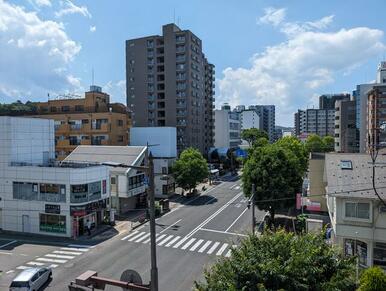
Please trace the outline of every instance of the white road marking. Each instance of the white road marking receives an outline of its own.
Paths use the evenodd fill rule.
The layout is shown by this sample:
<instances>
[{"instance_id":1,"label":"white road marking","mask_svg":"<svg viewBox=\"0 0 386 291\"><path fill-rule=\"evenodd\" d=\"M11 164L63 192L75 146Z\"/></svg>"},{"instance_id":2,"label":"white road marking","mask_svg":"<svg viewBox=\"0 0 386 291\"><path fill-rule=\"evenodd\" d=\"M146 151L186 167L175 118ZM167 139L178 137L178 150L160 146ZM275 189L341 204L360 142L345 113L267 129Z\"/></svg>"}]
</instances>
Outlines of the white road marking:
<instances>
[{"instance_id":1,"label":"white road marking","mask_svg":"<svg viewBox=\"0 0 386 291\"><path fill-rule=\"evenodd\" d=\"M10 270L5 273L8 274L15 272L14 271L14 270Z\"/></svg>"},{"instance_id":2,"label":"white road marking","mask_svg":"<svg viewBox=\"0 0 386 291\"><path fill-rule=\"evenodd\" d=\"M175 236L173 235L171 235L169 236L163 240L158 244L158 246L162 246L163 245L172 238Z\"/></svg>"},{"instance_id":3,"label":"white road marking","mask_svg":"<svg viewBox=\"0 0 386 291\"><path fill-rule=\"evenodd\" d=\"M240 218L248 209L249 208L245 208L243 212L236 218L237 219L232 222L232 224L224 231L227 232Z\"/></svg>"},{"instance_id":4,"label":"white road marking","mask_svg":"<svg viewBox=\"0 0 386 291\"><path fill-rule=\"evenodd\" d=\"M67 259L72 260L70 259L76 258L74 256L64 255L50 254L46 254L45 257L49 257L61 259Z\"/></svg>"},{"instance_id":5,"label":"white road marking","mask_svg":"<svg viewBox=\"0 0 386 291\"><path fill-rule=\"evenodd\" d=\"M240 186L236 186L235 189L238 190L240 189Z\"/></svg>"},{"instance_id":6,"label":"white road marking","mask_svg":"<svg viewBox=\"0 0 386 291\"><path fill-rule=\"evenodd\" d=\"M16 269L21 270L29 269L33 267L29 266L19 266L17 267L16 268Z\"/></svg>"},{"instance_id":7,"label":"white road marking","mask_svg":"<svg viewBox=\"0 0 386 291\"><path fill-rule=\"evenodd\" d=\"M31 261L31 262L26 263L26 264L34 266L41 266L46 265L44 263Z\"/></svg>"},{"instance_id":8,"label":"white road marking","mask_svg":"<svg viewBox=\"0 0 386 291\"><path fill-rule=\"evenodd\" d=\"M95 246L91 245L86 245L74 244L70 244L67 246L71 247L82 248L95 248Z\"/></svg>"},{"instance_id":9,"label":"white road marking","mask_svg":"<svg viewBox=\"0 0 386 291\"><path fill-rule=\"evenodd\" d=\"M55 264L52 264L48 267L55 268L59 266Z\"/></svg>"},{"instance_id":10,"label":"white road marking","mask_svg":"<svg viewBox=\"0 0 386 291\"><path fill-rule=\"evenodd\" d=\"M228 244L226 243L224 243L221 248L220 248L216 254L218 256L220 256L225 250L228 246Z\"/></svg>"},{"instance_id":11,"label":"white road marking","mask_svg":"<svg viewBox=\"0 0 386 291\"><path fill-rule=\"evenodd\" d=\"M14 255L12 253L4 252L0 252L0 254L5 255Z\"/></svg>"},{"instance_id":12,"label":"white road marking","mask_svg":"<svg viewBox=\"0 0 386 291\"><path fill-rule=\"evenodd\" d=\"M76 251L85 252L89 251L89 249L75 248L63 247L59 249L62 249L60 250L71 251Z\"/></svg>"},{"instance_id":13,"label":"white road marking","mask_svg":"<svg viewBox=\"0 0 386 291\"><path fill-rule=\"evenodd\" d=\"M151 241L151 237L149 238L145 241L142 243L146 244L150 242ZM160 234L156 234L156 239L159 235Z\"/></svg>"},{"instance_id":14,"label":"white road marking","mask_svg":"<svg viewBox=\"0 0 386 291\"><path fill-rule=\"evenodd\" d=\"M183 219L179 219L179 220L172 224L167 227L160 232L161 233L162 233L175 225L181 221Z\"/></svg>"},{"instance_id":15,"label":"white road marking","mask_svg":"<svg viewBox=\"0 0 386 291\"><path fill-rule=\"evenodd\" d=\"M190 237L198 231L204 226L208 223L224 210L226 208L243 194L243 192L240 192L220 208L214 213L205 220L189 233L186 237Z\"/></svg>"},{"instance_id":16,"label":"white road marking","mask_svg":"<svg viewBox=\"0 0 386 291\"><path fill-rule=\"evenodd\" d=\"M204 231L213 232L225 234L234 235L238 236L247 237L247 235L242 234L238 233L228 232L216 230L211 229L201 228L200 230Z\"/></svg>"},{"instance_id":17,"label":"white road marking","mask_svg":"<svg viewBox=\"0 0 386 291\"><path fill-rule=\"evenodd\" d=\"M136 234L137 233L139 232L137 231L135 231L126 236L121 239L121 240L125 240L130 237Z\"/></svg>"},{"instance_id":18,"label":"white road marking","mask_svg":"<svg viewBox=\"0 0 386 291\"><path fill-rule=\"evenodd\" d=\"M208 254L212 254L217 247L220 243L221 242L215 242L212 246L207 253Z\"/></svg>"},{"instance_id":19,"label":"white road marking","mask_svg":"<svg viewBox=\"0 0 386 291\"><path fill-rule=\"evenodd\" d=\"M160 235L160 236L156 238L156 243L157 243L163 238L167 235L165 233L164 235Z\"/></svg>"},{"instance_id":20,"label":"white road marking","mask_svg":"<svg viewBox=\"0 0 386 291\"><path fill-rule=\"evenodd\" d=\"M0 249L12 244L16 243L17 241L18 240L14 240L12 241L7 243L0 246Z\"/></svg>"},{"instance_id":21,"label":"white road marking","mask_svg":"<svg viewBox=\"0 0 386 291\"><path fill-rule=\"evenodd\" d=\"M35 259L38 261L49 262L55 263L59 263L63 264L67 262L68 260L51 259L49 259L51 258L39 258Z\"/></svg>"},{"instance_id":22,"label":"white road marking","mask_svg":"<svg viewBox=\"0 0 386 291\"><path fill-rule=\"evenodd\" d=\"M130 238L128 241L130 241L130 242L135 240L146 234L146 232L140 232L140 233Z\"/></svg>"},{"instance_id":23,"label":"white road marking","mask_svg":"<svg viewBox=\"0 0 386 291\"><path fill-rule=\"evenodd\" d=\"M196 239L194 238L192 238L180 249L184 250L188 248Z\"/></svg>"},{"instance_id":24,"label":"white road marking","mask_svg":"<svg viewBox=\"0 0 386 291\"><path fill-rule=\"evenodd\" d=\"M225 256L226 257L230 257L231 255L231 251L233 250L229 249Z\"/></svg>"},{"instance_id":25,"label":"white road marking","mask_svg":"<svg viewBox=\"0 0 386 291\"><path fill-rule=\"evenodd\" d=\"M195 251L198 247L198 246L205 240L201 239L195 243L190 249L190 251Z\"/></svg>"},{"instance_id":26,"label":"white road marking","mask_svg":"<svg viewBox=\"0 0 386 291\"><path fill-rule=\"evenodd\" d=\"M140 242L145 239L149 237L150 235L150 233L147 233L147 234L140 238L135 241L135 242L139 243L137 242Z\"/></svg>"},{"instance_id":27,"label":"white road marking","mask_svg":"<svg viewBox=\"0 0 386 291\"><path fill-rule=\"evenodd\" d=\"M235 184L233 185L228 189L234 189L237 185L238 184Z\"/></svg>"},{"instance_id":28,"label":"white road marking","mask_svg":"<svg viewBox=\"0 0 386 291\"><path fill-rule=\"evenodd\" d=\"M173 248L177 248L185 242L188 238L189 237L185 237L183 238L177 243L173 246Z\"/></svg>"},{"instance_id":29,"label":"white road marking","mask_svg":"<svg viewBox=\"0 0 386 291\"><path fill-rule=\"evenodd\" d=\"M81 255L82 253L83 252L79 252L63 251L53 251L53 253L57 254L72 255Z\"/></svg>"},{"instance_id":30,"label":"white road marking","mask_svg":"<svg viewBox=\"0 0 386 291\"><path fill-rule=\"evenodd\" d=\"M213 242L209 240L210 241L208 241L197 251L200 253L204 252L207 247Z\"/></svg>"},{"instance_id":31,"label":"white road marking","mask_svg":"<svg viewBox=\"0 0 386 291\"><path fill-rule=\"evenodd\" d=\"M180 236L178 236L176 237L165 245L165 247L169 247L175 243L176 241L180 239Z\"/></svg>"}]
</instances>

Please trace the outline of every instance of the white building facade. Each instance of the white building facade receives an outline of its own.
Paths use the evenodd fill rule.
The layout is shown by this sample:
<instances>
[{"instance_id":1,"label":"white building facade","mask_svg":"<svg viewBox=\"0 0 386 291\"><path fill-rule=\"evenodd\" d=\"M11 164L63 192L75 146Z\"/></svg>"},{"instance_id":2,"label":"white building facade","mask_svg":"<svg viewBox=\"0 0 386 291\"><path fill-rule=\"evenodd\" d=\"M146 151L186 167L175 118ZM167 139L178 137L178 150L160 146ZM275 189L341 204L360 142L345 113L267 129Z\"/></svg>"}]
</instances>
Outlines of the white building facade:
<instances>
[{"instance_id":1,"label":"white building facade","mask_svg":"<svg viewBox=\"0 0 386 291\"><path fill-rule=\"evenodd\" d=\"M332 154L326 154L324 177L327 184L326 189L327 205L333 231L332 238L335 244L342 248L346 255L358 255L359 263L362 267L379 266L386 270L386 208L376 195L372 189L372 184L371 180L372 172L372 167L369 155L363 154ZM386 196L384 189L386 185L385 175L386 171L384 167L377 167L376 172L376 184L380 196L385 200ZM386 158L380 155L377 162L384 163Z\"/></svg>"},{"instance_id":2,"label":"white building facade","mask_svg":"<svg viewBox=\"0 0 386 291\"><path fill-rule=\"evenodd\" d=\"M107 167L84 164L55 163L54 121L49 120L29 118L0 117L0 229L10 231L67 237L76 237L84 233L86 224L89 220L93 227L101 223L107 213L108 207L107 203L110 190L110 186Z\"/></svg>"},{"instance_id":3,"label":"white building facade","mask_svg":"<svg viewBox=\"0 0 386 291\"><path fill-rule=\"evenodd\" d=\"M252 110L245 110L241 112L240 118L241 126L241 130L253 128L255 128L259 129L260 127L260 117L255 110L251 109Z\"/></svg>"},{"instance_id":4,"label":"white building facade","mask_svg":"<svg viewBox=\"0 0 386 291\"><path fill-rule=\"evenodd\" d=\"M231 148L238 147L241 143L240 132L241 134L240 114L235 111L231 111L229 104L224 104L220 110L215 110L215 131L214 140L215 138L214 144L215 148Z\"/></svg>"},{"instance_id":5,"label":"white building facade","mask_svg":"<svg viewBox=\"0 0 386 291\"><path fill-rule=\"evenodd\" d=\"M171 168L175 162L177 157L176 131L176 127L134 127L130 129L130 146L144 146L149 145L149 151L153 155L155 183L155 196L159 198L167 197L175 193L175 182L171 172Z\"/></svg>"}]
</instances>

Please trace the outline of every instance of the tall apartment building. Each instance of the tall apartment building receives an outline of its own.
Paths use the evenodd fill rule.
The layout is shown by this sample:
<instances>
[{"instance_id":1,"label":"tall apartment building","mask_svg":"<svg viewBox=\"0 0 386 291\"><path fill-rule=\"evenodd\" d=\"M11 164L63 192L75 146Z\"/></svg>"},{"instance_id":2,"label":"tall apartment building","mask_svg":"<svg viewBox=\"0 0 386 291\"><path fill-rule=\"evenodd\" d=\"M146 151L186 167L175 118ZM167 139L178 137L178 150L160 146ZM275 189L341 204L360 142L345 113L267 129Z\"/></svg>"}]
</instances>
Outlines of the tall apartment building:
<instances>
[{"instance_id":1,"label":"tall apartment building","mask_svg":"<svg viewBox=\"0 0 386 291\"><path fill-rule=\"evenodd\" d=\"M335 118L335 109L330 110L324 109L307 109L305 110L299 110L295 115L294 121L295 129L295 134L298 136L306 136L312 134L318 135L322 137L327 135L334 136Z\"/></svg>"},{"instance_id":2,"label":"tall apartment building","mask_svg":"<svg viewBox=\"0 0 386 291\"><path fill-rule=\"evenodd\" d=\"M377 72L377 76L376 81L378 83L386 83L386 61L382 61L378 66Z\"/></svg>"},{"instance_id":3,"label":"tall apartment building","mask_svg":"<svg viewBox=\"0 0 386 291\"><path fill-rule=\"evenodd\" d=\"M335 104L335 152L352 153L359 152L359 132L356 126L356 104L355 100L338 100Z\"/></svg>"},{"instance_id":4,"label":"tall apartment building","mask_svg":"<svg viewBox=\"0 0 386 291\"><path fill-rule=\"evenodd\" d=\"M350 100L350 94L342 93L340 94L326 94L319 96L319 109L326 109L331 110L335 109L335 102L339 100Z\"/></svg>"},{"instance_id":5,"label":"tall apartment building","mask_svg":"<svg viewBox=\"0 0 386 291\"><path fill-rule=\"evenodd\" d=\"M224 104L221 108L221 110L215 110L215 131L214 146L217 148L223 148L221 147L231 148L239 146L241 143L240 135L241 129L240 118L240 114L235 111L231 111L231 107L227 104Z\"/></svg>"},{"instance_id":6,"label":"tall apartment building","mask_svg":"<svg viewBox=\"0 0 386 291\"><path fill-rule=\"evenodd\" d=\"M367 123L367 133L369 138L367 141L367 151L375 144L378 148L380 146L384 147L386 144L386 132L381 129L386 123L386 84L383 85L374 85L372 89L368 93L368 103L367 114L368 118Z\"/></svg>"},{"instance_id":7,"label":"tall apartment building","mask_svg":"<svg viewBox=\"0 0 386 291\"><path fill-rule=\"evenodd\" d=\"M85 93L85 98L64 98L34 103L34 110L27 112L22 112L12 113L12 115L35 117L54 120L55 136L55 152L57 160L62 160L74 150L79 145L128 145L128 132L130 125L130 117L126 106L120 103L110 103L110 96L102 91L100 87L96 86L91 86L89 91Z\"/></svg>"},{"instance_id":8,"label":"tall apartment building","mask_svg":"<svg viewBox=\"0 0 386 291\"><path fill-rule=\"evenodd\" d=\"M189 30L182 30L174 24L167 24L162 27L162 36L155 35L134 39L126 40L126 69L127 91L127 104L132 112L133 127L144 127L165 126L177 128L177 147L178 153L188 147L195 147L205 154L213 146L214 124L214 66L208 62L202 50L202 41Z\"/></svg>"},{"instance_id":9,"label":"tall apartment building","mask_svg":"<svg viewBox=\"0 0 386 291\"><path fill-rule=\"evenodd\" d=\"M250 110L255 110L258 115L259 115L260 119L259 121L260 129L266 131L269 137L269 141L272 142L276 140L275 131L275 106L273 105L252 105L247 108Z\"/></svg>"},{"instance_id":10,"label":"tall apartment building","mask_svg":"<svg viewBox=\"0 0 386 291\"><path fill-rule=\"evenodd\" d=\"M247 109L249 110L244 110L239 113L240 117L241 126L241 130L253 128L256 128L261 129L260 124L260 117L256 111L252 109Z\"/></svg>"}]
</instances>

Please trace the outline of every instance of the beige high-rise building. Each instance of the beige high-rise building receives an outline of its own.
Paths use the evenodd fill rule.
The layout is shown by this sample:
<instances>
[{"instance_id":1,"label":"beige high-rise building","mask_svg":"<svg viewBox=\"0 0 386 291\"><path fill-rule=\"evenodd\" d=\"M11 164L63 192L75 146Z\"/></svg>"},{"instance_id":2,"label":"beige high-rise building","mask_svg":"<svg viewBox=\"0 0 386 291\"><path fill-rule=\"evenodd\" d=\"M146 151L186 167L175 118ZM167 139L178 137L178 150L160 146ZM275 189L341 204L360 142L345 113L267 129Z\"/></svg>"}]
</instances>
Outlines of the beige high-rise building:
<instances>
[{"instance_id":1,"label":"beige high-rise building","mask_svg":"<svg viewBox=\"0 0 386 291\"><path fill-rule=\"evenodd\" d=\"M55 152L57 160L62 160L74 150L79 145L116 145L123 146L129 144L129 137L128 132L130 125L130 119L128 110L126 106L120 103L110 103L110 96L102 91L100 86L91 86L89 91L85 93L85 98L73 98L65 97L45 102L40 102L34 103L35 109L31 112L26 113L20 112L20 115L27 115L30 117L36 117L54 120L55 132Z\"/></svg>"},{"instance_id":2,"label":"beige high-rise building","mask_svg":"<svg viewBox=\"0 0 386 291\"><path fill-rule=\"evenodd\" d=\"M214 66L207 61L202 49L202 41L189 30L182 30L174 24L167 24L162 27L162 36L155 35L134 39L126 40L126 67L127 105L132 112L133 127L141 127L168 126L177 128L177 149L179 153L187 147L194 147L198 149L205 155L213 145L214 125Z\"/></svg>"}]
</instances>

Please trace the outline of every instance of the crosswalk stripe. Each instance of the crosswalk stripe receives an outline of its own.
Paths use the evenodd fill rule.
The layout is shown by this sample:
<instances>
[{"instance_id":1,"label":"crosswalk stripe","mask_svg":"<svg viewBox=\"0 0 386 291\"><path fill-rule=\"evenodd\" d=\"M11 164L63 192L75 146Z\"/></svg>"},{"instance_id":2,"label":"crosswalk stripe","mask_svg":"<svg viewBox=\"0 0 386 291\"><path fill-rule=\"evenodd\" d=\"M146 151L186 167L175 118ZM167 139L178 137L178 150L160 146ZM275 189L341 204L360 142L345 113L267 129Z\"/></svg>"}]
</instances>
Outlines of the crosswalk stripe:
<instances>
[{"instance_id":1,"label":"crosswalk stripe","mask_svg":"<svg viewBox=\"0 0 386 291\"><path fill-rule=\"evenodd\" d=\"M136 243L140 242L145 239L149 237L150 235L150 233L147 233L147 234L143 236L135 241Z\"/></svg>"},{"instance_id":2,"label":"crosswalk stripe","mask_svg":"<svg viewBox=\"0 0 386 291\"><path fill-rule=\"evenodd\" d=\"M140 232L140 233L130 238L128 241L130 241L130 242L135 240L146 234L145 232Z\"/></svg>"},{"instance_id":3,"label":"crosswalk stripe","mask_svg":"<svg viewBox=\"0 0 386 291\"><path fill-rule=\"evenodd\" d=\"M175 236L173 235L171 235L169 236L163 240L158 244L158 246L162 246L163 245L172 238Z\"/></svg>"},{"instance_id":4,"label":"crosswalk stripe","mask_svg":"<svg viewBox=\"0 0 386 291\"><path fill-rule=\"evenodd\" d=\"M146 244L150 242L151 238L148 239L142 243ZM159 235L160 234L156 234L156 239Z\"/></svg>"},{"instance_id":5,"label":"crosswalk stripe","mask_svg":"<svg viewBox=\"0 0 386 291\"><path fill-rule=\"evenodd\" d=\"M48 267L55 268L59 266L55 264L52 264Z\"/></svg>"},{"instance_id":6,"label":"crosswalk stripe","mask_svg":"<svg viewBox=\"0 0 386 291\"><path fill-rule=\"evenodd\" d=\"M201 239L195 243L190 249L190 251L195 251L198 247L198 246L205 240Z\"/></svg>"},{"instance_id":7,"label":"crosswalk stripe","mask_svg":"<svg viewBox=\"0 0 386 291\"><path fill-rule=\"evenodd\" d=\"M67 246L71 247L82 248L94 248L96 247L92 245L88 245L74 244L70 244Z\"/></svg>"},{"instance_id":8,"label":"crosswalk stripe","mask_svg":"<svg viewBox=\"0 0 386 291\"><path fill-rule=\"evenodd\" d=\"M63 259L72 259L76 257L72 256L64 255L50 254L46 254L45 257L49 257Z\"/></svg>"},{"instance_id":9,"label":"crosswalk stripe","mask_svg":"<svg viewBox=\"0 0 386 291\"><path fill-rule=\"evenodd\" d=\"M26 263L26 264L34 266L41 266L46 265L44 263L31 261L31 262Z\"/></svg>"},{"instance_id":10,"label":"crosswalk stripe","mask_svg":"<svg viewBox=\"0 0 386 291\"><path fill-rule=\"evenodd\" d=\"M161 235L160 236L156 238L156 243L157 243L163 238L167 235L165 234Z\"/></svg>"},{"instance_id":11,"label":"crosswalk stripe","mask_svg":"<svg viewBox=\"0 0 386 291\"><path fill-rule=\"evenodd\" d=\"M177 248L185 242L188 238L189 237L185 237L183 238L173 246L173 248Z\"/></svg>"},{"instance_id":12,"label":"crosswalk stripe","mask_svg":"<svg viewBox=\"0 0 386 291\"><path fill-rule=\"evenodd\" d=\"M217 247L220 243L219 242L215 242L212 246L207 253L208 254L212 254Z\"/></svg>"},{"instance_id":13,"label":"crosswalk stripe","mask_svg":"<svg viewBox=\"0 0 386 291\"><path fill-rule=\"evenodd\" d=\"M204 252L207 247L213 242L209 240L210 241L208 241L197 251L200 253Z\"/></svg>"},{"instance_id":14,"label":"crosswalk stripe","mask_svg":"<svg viewBox=\"0 0 386 291\"><path fill-rule=\"evenodd\" d=\"M184 250L188 248L196 239L194 238L192 238L180 249Z\"/></svg>"},{"instance_id":15,"label":"crosswalk stripe","mask_svg":"<svg viewBox=\"0 0 386 291\"><path fill-rule=\"evenodd\" d=\"M228 244L226 243L224 243L221 248L220 248L216 254L218 256L220 256L225 250L228 246Z\"/></svg>"},{"instance_id":16,"label":"crosswalk stripe","mask_svg":"<svg viewBox=\"0 0 386 291\"><path fill-rule=\"evenodd\" d=\"M229 249L225 256L226 257L230 257L231 255L231 253L232 249Z\"/></svg>"},{"instance_id":17,"label":"crosswalk stripe","mask_svg":"<svg viewBox=\"0 0 386 291\"><path fill-rule=\"evenodd\" d=\"M19 266L17 267L16 268L16 269L23 270L33 268L29 266Z\"/></svg>"},{"instance_id":18,"label":"crosswalk stripe","mask_svg":"<svg viewBox=\"0 0 386 291\"><path fill-rule=\"evenodd\" d=\"M57 254L72 255L81 255L82 253L83 252L79 252L63 251L54 251L53 253Z\"/></svg>"},{"instance_id":19,"label":"crosswalk stripe","mask_svg":"<svg viewBox=\"0 0 386 291\"><path fill-rule=\"evenodd\" d=\"M176 237L165 245L165 247L169 247L175 243L176 241L180 239L180 236L178 236Z\"/></svg>"},{"instance_id":20,"label":"crosswalk stripe","mask_svg":"<svg viewBox=\"0 0 386 291\"><path fill-rule=\"evenodd\" d=\"M135 231L126 236L121 239L121 240L125 240L130 237L136 234L137 233L139 232L137 231Z\"/></svg>"},{"instance_id":21,"label":"crosswalk stripe","mask_svg":"<svg viewBox=\"0 0 386 291\"><path fill-rule=\"evenodd\" d=\"M48 262L57 263L62 263L62 264L67 262L68 260L51 259L49 259L51 258L38 258L35 260L40 261Z\"/></svg>"},{"instance_id":22,"label":"crosswalk stripe","mask_svg":"<svg viewBox=\"0 0 386 291\"><path fill-rule=\"evenodd\" d=\"M63 250L70 251L76 251L85 252L89 251L89 249L73 248L65 247L63 247L59 249Z\"/></svg>"}]
</instances>

